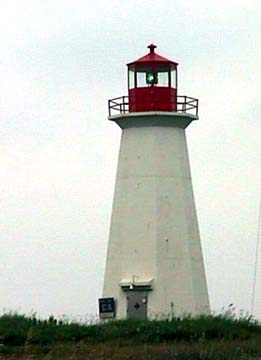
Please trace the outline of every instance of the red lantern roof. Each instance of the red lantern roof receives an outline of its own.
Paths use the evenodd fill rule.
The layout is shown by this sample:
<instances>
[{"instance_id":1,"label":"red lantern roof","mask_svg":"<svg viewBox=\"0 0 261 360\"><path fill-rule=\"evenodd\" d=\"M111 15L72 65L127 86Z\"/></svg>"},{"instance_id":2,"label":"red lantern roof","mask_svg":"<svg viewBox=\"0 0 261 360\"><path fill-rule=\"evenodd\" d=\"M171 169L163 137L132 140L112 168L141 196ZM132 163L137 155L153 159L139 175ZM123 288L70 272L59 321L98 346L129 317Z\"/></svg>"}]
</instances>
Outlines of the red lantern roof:
<instances>
[{"instance_id":1,"label":"red lantern roof","mask_svg":"<svg viewBox=\"0 0 261 360\"><path fill-rule=\"evenodd\" d=\"M155 49L157 46L153 44L151 44L147 47L150 49L150 52L146 55L140 58L135 61L128 64L127 65L131 67L137 65L137 66L142 65L150 64L155 63L153 64L158 63L168 65L173 65L175 66L179 64L175 62L161 56L156 53L155 54Z\"/></svg>"}]
</instances>

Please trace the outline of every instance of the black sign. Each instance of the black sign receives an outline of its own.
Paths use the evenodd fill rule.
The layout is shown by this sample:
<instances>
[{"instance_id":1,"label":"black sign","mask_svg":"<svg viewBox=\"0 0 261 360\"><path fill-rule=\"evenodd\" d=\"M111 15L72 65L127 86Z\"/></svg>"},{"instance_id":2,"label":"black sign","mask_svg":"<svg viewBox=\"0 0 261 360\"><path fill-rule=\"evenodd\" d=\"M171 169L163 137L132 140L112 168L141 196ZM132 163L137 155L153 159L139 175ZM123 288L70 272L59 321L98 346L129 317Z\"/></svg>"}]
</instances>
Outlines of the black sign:
<instances>
[{"instance_id":1,"label":"black sign","mask_svg":"<svg viewBox=\"0 0 261 360\"><path fill-rule=\"evenodd\" d=\"M100 298L99 301L99 310L100 318L114 318L115 316L115 303L114 298Z\"/></svg>"}]
</instances>

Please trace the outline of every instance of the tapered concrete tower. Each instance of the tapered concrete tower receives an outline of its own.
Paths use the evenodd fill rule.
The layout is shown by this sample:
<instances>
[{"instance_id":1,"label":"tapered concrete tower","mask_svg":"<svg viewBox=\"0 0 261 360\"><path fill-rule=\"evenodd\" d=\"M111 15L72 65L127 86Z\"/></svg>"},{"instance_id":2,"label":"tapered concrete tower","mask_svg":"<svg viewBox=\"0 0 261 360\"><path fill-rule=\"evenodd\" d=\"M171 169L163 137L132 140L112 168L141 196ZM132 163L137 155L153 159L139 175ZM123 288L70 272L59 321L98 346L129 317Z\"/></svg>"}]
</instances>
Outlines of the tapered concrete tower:
<instances>
[{"instance_id":1,"label":"tapered concrete tower","mask_svg":"<svg viewBox=\"0 0 261 360\"><path fill-rule=\"evenodd\" d=\"M128 96L109 100L109 119L121 127L122 134L112 214L104 283L103 298L100 302L102 317L113 316L115 303L115 318L152 318L175 315L209 313L209 301L196 212L194 200L185 131L186 127L193 121L198 119L198 100L185 96L177 96L177 64L155 53L156 46L151 44L147 55L128 65Z\"/></svg>"}]
</instances>

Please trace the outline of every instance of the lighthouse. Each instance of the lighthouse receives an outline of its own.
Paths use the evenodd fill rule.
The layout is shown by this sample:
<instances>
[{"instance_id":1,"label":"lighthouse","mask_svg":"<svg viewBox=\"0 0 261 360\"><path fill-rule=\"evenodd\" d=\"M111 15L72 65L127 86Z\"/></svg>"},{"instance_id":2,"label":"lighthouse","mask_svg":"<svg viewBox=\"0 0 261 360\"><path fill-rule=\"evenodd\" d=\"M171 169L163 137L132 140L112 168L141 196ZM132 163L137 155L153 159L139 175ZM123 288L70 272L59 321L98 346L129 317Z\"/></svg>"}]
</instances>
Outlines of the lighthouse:
<instances>
[{"instance_id":1,"label":"lighthouse","mask_svg":"<svg viewBox=\"0 0 261 360\"><path fill-rule=\"evenodd\" d=\"M185 130L192 121L198 120L198 100L188 96L178 95L177 74L177 63L155 53L156 45L150 44L148 54L127 65L128 73L128 95L109 100L109 120L117 124L122 130L113 204L103 290L103 296L99 301L101 318L115 317L119 319L130 318L144 319L167 318L174 316L208 314L210 310L206 279L192 184Z\"/></svg>"}]
</instances>

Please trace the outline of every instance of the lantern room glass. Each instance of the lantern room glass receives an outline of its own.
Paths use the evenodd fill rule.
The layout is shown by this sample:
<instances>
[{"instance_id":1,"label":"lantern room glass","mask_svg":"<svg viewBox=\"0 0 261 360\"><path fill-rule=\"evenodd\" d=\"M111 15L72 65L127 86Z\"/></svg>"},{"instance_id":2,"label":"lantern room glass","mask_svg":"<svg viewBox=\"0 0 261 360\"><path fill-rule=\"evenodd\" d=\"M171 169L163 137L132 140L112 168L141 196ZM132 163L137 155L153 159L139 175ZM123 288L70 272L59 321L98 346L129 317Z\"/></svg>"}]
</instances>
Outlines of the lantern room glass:
<instances>
[{"instance_id":1,"label":"lantern room glass","mask_svg":"<svg viewBox=\"0 0 261 360\"><path fill-rule=\"evenodd\" d=\"M147 79L146 74L146 72L138 72L136 73L137 79L137 87L144 87L148 86L146 79Z\"/></svg>"},{"instance_id":2,"label":"lantern room glass","mask_svg":"<svg viewBox=\"0 0 261 360\"><path fill-rule=\"evenodd\" d=\"M129 69L128 72L128 87L129 89L153 86L158 87L167 87L177 89L177 69L175 68L160 70L155 70L152 68L147 70L143 68L139 70Z\"/></svg>"},{"instance_id":3,"label":"lantern room glass","mask_svg":"<svg viewBox=\"0 0 261 360\"><path fill-rule=\"evenodd\" d=\"M150 70L146 71L144 70L135 72L131 70L129 70L129 89L136 87L138 87L136 88L143 87L155 86L162 87L170 87L170 80L169 71L158 71ZM136 76L136 86L135 85L135 74Z\"/></svg>"},{"instance_id":4,"label":"lantern room glass","mask_svg":"<svg viewBox=\"0 0 261 360\"><path fill-rule=\"evenodd\" d=\"M169 72L167 71L159 71L158 74L158 83L157 85L161 87L168 87L170 86L169 81Z\"/></svg>"},{"instance_id":5,"label":"lantern room glass","mask_svg":"<svg viewBox=\"0 0 261 360\"><path fill-rule=\"evenodd\" d=\"M131 89L135 87L135 72L133 70L129 70L128 75L128 79L129 89Z\"/></svg>"},{"instance_id":6,"label":"lantern room glass","mask_svg":"<svg viewBox=\"0 0 261 360\"><path fill-rule=\"evenodd\" d=\"M177 73L176 68L172 69L171 70L170 83L170 87L175 88L176 90L177 86Z\"/></svg>"}]
</instances>

